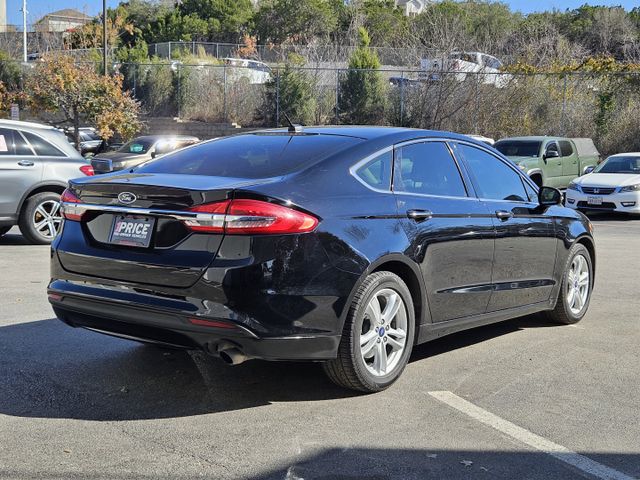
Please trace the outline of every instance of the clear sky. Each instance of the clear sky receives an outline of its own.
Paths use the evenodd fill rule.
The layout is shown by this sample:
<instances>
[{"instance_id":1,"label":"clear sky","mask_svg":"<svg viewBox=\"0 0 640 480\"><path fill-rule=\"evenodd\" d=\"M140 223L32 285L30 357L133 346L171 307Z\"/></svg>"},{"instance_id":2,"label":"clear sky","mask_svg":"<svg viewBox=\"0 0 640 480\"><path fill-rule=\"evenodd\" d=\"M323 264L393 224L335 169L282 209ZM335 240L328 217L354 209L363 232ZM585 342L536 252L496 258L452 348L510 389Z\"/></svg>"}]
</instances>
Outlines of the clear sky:
<instances>
[{"instance_id":1,"label":"clear sky","mask_svg":"<svg viewBox=\"0 0 640 480\"><path fill-rule=\"evenodd\" d=\"M554 8L562 10L575 8L585 3L596 5L621 5L628 9L640 5L640 0L617 0L613 1L601 0L521 0L506 0L506 3L510 4L513 9L527 13L534 11L542 11ZM27 0L28 23L32 23L49 12L66 8L74 8L90 15L94 15L101 10L102 0ZM7 8L7 21L11 24L22 24L21 6L22 0L6 0ZM118 0L107 0L107 4L111 7L118 4Z\"/></svg>"}]
</instances>

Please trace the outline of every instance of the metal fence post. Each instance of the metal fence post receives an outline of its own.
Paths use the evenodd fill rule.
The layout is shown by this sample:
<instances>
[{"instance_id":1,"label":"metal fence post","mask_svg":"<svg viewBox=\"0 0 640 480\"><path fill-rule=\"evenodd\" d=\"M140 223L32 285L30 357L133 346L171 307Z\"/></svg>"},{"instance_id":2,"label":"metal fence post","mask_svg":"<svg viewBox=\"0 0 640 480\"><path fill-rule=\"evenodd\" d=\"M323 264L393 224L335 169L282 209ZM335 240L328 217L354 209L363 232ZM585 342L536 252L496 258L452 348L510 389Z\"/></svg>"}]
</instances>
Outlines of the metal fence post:
<instances>
[{"instance_id":1,"label":"metal fence post","mask_svg":"<svg viewBox=\"0 0 640 480\"><path fill-rule=\"evenodd\" d=\"M133 84L132 93L135 98L137 94L137 69L139 64L135 63L133 64L129 64L133 66Z\"/></svg>"},{"instance_id":2,"label":"metal fence post","mask_svg":"<svg viewBox=\"0 0 640 480\"><path fill-rule=\"evenodd\" d=\"M225 122L228 122L227 101L227 67L225 63L223 66L223 117Z\"/></svg>"},{"instance_id":3,"label":"metal fence post","mask_svg":"<svg viewBox=\"0 0 640 480\"><path fill-rule=\"evenodd\" d=\"M400 89L400 111L399 126L403 126L404 124L403 120L404 118L404 77L404 71L401 72Z\"/></svg>"},{"instance_id":4,"label":"metal fence post","mask_svg":"<svg viewBox=\"0 0 640 480\"><path fill-rule=\"evenodd\" d=\"M172 59L171 44L173 42L169 41L168 44L168 57L170 61Z\"/></svg>"},{"instance_id":5,"label":"metal fence post","mask_svg":"<svg viewBox=\"0 0 640 480\"><path fill-rule=\"evenodd\" d=\"M181 64L177 62L177 117L180 118L181 116L181 105L182 101L181 88Z\"/></svg>"},{"instance_id":6,"label":"metal fence post","mask_svg":"<svg viewBox=\"0 0 640 480\"><path fill-rule=\"evenodd\" d=\"M560 123L560 135L564 136L566 132L565 133L566 118L567 96L567 76L565 73L564 77L563 88L563 92L562 109Z\"/></svg>"},{"instance_id":7,"label":"metal fence post","mask_svg":"<svg viewBox=\"0 0 640 480\"><path fill-rule=\"evenodd\" d=\"M276 71L276 125L274 126L279 127L280 125L280 72L278 68Z\"/></svg>"},{"instance_id":8,"label":"metal fence post","mask_svg":"<svg viewBox=\"0 0 640 480\"><path fill-rule=\"evenodd\" d=\"M340 69L337 69L336 72L335 98L335 123L337 126L340 122L339 121L339 91Z\"/></svg>"}]
</instances>

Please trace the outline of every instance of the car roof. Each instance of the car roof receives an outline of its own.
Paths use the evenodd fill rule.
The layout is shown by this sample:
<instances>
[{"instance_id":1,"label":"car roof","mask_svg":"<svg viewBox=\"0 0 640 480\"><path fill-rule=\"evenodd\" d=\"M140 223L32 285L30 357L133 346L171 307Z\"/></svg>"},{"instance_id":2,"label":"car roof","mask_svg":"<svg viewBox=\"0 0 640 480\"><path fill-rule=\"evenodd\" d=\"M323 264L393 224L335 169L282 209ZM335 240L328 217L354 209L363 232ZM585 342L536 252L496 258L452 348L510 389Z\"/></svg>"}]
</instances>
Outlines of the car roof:
<instances>
[{"instance_id":1,"label":"car roof","mask_svg":"<svg viewBox=\"0 0 640 480\"><path fill-rule=\"evenodd\" d=\"M168 139L177 140L192 140L199 141L199 137L185 135L163 134L157 134L155 135L146 135L135 137L133 140L143 141L141 140L149 141L153 142L159 140L170 140Z\"/></svg>"},{"instance_id":2,"label":"car roof","mask_svg":"<svg viewBox=\"0 0 640 480\"><path fill-rule=\"evenodd\" d=\"M32 122L20 121L5 119L0 119L0 125L5 126L19 128L43 129L46 130L56 130L53 126Z\"/></svg>"},{"instance_id":3,"label":"car roof","mask_svg":"<svg viewBox=\"0 0 640 480\"><path fill-rule=\"evenodd\" d=\"M523 136L519 137L511 137L500 139L499 142L506 141L536 141L555 140L560 139L560 137L542 136Z\"/></svg>"},{"instance_id":4,"label":"car roof","mask_svg":"<svg viewBox=\"0 0 640 480\"><path fill-rule=\"evenodd\" d=\"M628 152L626 153L620 153L612 155L608 158L617 157L640 157L640 152Z\"/></svg>"},{"instance_id":5,"label":"car roof","mask_svg":"<svg viewBox=\"0 0 640 480\"><path fill-rule=\"evenodd\" d=\"M375 126L312 126L308 127L302 127L302 131L296 134L307 134L346 136L366 140L372 140L385 138L391 143L399 142L416 138L437 138L444 137L454 140L469 141L470 137L464 135L446 131L441 131L409 128L403 127ZM257 130L248 134L289 134L288 128L271 129Z\"/></svg>"}]
</instances>

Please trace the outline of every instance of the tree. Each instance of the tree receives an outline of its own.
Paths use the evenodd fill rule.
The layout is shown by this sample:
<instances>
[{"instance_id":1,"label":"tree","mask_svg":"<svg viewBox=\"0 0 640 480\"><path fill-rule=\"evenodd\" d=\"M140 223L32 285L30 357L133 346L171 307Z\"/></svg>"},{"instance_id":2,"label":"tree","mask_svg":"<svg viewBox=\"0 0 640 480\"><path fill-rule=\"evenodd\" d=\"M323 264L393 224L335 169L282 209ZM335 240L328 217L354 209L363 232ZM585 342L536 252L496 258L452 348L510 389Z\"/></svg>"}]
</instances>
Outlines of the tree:
<instances>
[{"instance_id":1,"label":"tree","mask_svg":"<svg viewBox=\"0 0 640 480\"><path fill-rule=\"evenodd\" d=\"M208 36L210 40L237 42L248 31L254 12L251 0L184 0L179 3L177 8L182 15L197 17L206 21L207 25Z\"/></svg>"},{"instance_id":2,"label":"tree","mask_svg":"<svg viewBox=\"0 0 640 480\"><path fill-rule=\"evenodd\" d=\"M357 124L375 124L380 122L383 117L385 103L384 92L384 83L379 71L380 62L376 53L370 47L370 40L367 30L361 26L359 30L359 45L350 58L349 67L344 78L340 82L339 109L343 122Z\"/></svg>"},{"instance_id":3,"label":"tree","mask_svg":"<svg viewBox=\"0 0 640 480\"><path fill-rule=\"evenodd\" d=\"M315 37L326 37L335 30L338 24L338 14L335 4L326 0L267 0L262 3L256 15L256 31L261 43L272 42L276 44L291 41L298 43L307 43Z\"/></svg>"},{"instance_id":4,"label":"tree","mask_svg":"<svg viewBox=\"0 0 640 480\"><path fill-rule=\"evenodd\" d=\"M304 59L295 53L289 56L289 62L281 69L274 74L274 78L266 84L265 105L261 108L261 112L266 112L265 124L276 124L276 112L280 110L280 125L285 123L285 114L289 116L293 122L304 124L313 123L316 109L316 99L312 81L304 68Z\"/></svg>"},{"instance_id":5,"label":"tree","mask_svg":"<svg viewBox=\"0 0 640 480\"><path fill-rule=\"evenodd\" d=\"M76 146L80 146L79 130L81 119L94 123L103 138L108 139L117 134L127 140L140 130L141 124L138 118L139 105L128 92L122 90L122 79L121 75L107 76L98 74L93 65L85 63L76 64L72 58L64 55L52 55L43 58L29 75L26 82L26 90L32 109L49 111L61 114L66 122L73 124Z\"/></svg>"}]
</instances>

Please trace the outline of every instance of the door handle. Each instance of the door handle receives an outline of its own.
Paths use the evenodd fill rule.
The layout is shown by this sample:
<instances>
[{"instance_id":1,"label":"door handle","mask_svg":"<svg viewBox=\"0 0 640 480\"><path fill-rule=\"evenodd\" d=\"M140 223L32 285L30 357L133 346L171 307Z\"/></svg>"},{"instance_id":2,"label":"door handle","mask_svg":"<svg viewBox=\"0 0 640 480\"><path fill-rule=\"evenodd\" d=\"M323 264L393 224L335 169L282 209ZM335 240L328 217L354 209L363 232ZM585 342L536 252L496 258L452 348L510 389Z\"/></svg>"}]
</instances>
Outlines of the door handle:
<instances>
[{"instance_id":1,"label":"door handle","mask_svg":"<svg viewBox=\"0 0 640 480\"><path fill-rule=\"evenodd\" d=\"M22 160L16 163L19 164L17 165L24 167L29 167L34 166L34 162L27 160Z\"/></svg>"},{"instance_id":2,"label":"door handle","mask_svg":"<svg viewBox=\"0 0 640 480\"><path fill-rule=\"evenodd\" d=\"M433 217L433 213L431 211L427 210L416 209L412 209L407 211L407 217L417 222L419 222L431 219Z\"/></svg>"},{"instance_id":3,"label":"door handle","mask_svg":"<svg viewBox=\"0 0 640 480\"><path fill-rule=\"evenodd\" d=\"M495 213L497 218L503 221L505 221L513 217L513 213L508 211L502 210L497 210Z\"/></svg>"}]
</instances>

